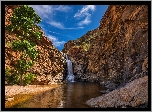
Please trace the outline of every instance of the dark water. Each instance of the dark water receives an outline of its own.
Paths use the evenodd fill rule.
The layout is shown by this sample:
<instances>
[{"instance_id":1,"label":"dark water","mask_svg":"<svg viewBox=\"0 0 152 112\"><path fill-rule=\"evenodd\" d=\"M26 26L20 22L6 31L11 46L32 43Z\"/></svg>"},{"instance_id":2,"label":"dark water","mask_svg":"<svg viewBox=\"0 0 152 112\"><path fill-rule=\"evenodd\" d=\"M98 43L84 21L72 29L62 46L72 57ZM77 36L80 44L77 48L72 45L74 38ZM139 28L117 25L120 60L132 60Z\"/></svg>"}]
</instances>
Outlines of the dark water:
<instances>
[{"instance_id":1,"label":"dark water","mask_svg":"<svg viewBox=\"0 0 152 112\"><path fill-rule=\"evenodd\" d=\"M89 108L85 103L86 101L92 98L102 95L100 91L101 89L97 83L83 82L69 82L71 83L64 84L59 87L52 90L50 90L39 95L37 95L33 97L27 101L17 105L14 107L21 108Z\"/></svg>"}]
</instances>

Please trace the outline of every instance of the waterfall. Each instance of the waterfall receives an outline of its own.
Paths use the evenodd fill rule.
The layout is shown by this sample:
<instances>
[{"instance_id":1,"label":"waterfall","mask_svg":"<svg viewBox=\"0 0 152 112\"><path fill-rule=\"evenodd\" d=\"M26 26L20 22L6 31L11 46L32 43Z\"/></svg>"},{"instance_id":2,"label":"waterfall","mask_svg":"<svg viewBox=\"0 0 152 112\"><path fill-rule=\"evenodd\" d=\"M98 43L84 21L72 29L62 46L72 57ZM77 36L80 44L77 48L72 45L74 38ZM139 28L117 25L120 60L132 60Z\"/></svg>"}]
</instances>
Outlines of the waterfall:
<instances>
[{"instance_id":1,"label":"waterfall","mask_svg":"<svg viewBox=\"0 0 152 112\"><path fill-rule=\"evenodd\" d=\"M67 81L72 82L74 82L74 77L73 73L72 62L69 60L67 55L66 55L67 69L67 79L66 77Z\"/></svg>"}]
</instances>

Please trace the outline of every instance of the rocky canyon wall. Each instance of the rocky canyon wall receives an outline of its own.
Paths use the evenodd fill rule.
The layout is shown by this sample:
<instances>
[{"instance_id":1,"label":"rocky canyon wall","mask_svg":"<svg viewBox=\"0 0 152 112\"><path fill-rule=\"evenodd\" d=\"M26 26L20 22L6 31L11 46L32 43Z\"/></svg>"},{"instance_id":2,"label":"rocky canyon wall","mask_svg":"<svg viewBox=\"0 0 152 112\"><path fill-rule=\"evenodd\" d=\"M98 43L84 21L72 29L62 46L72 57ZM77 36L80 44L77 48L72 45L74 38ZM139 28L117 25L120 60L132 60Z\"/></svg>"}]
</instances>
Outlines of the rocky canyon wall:
<instances>
[{"instance_id":1,"label":"rocky canyon wall","mask_svg":"<svg viewBox=\"0 0 152 112\"><path fill-rule=\"evenodd\" d=\"M43 37L39 40L41 41L35 41L36 45L36 48L34 49L37 49L39 53L38 57L35 63L27 72L31 72L35 74L36 74L35 80L31 83L34 84L52 84L61 82L63 79L63 74L65 62L65 59L63 58L63 54L57 49L54 47L52 43L43 33ZM5 71L7 70L9 71L14 70L14 67L17 61L18 60L19 60L22 53L21 52L13 51L12 47L12 42L15 40L19 40L19 38L17 38L15 33L8 33L7 29L6 31L5 29ZM9 19L12 15L15 8L19 7L21 6L11 5L7 5L9 6L5 6L5 27L12 23L11 22ZM43 32L42 30L41 32ZM11 72L10 74L12 74ZM34 41L34 38L33 39Z\"/></svg>"},{"instance_id":2,"label":"rocky canyon wall","mask_svg":"<svg viewBox=\"0 0 152 112\"><path fill-rule=\"evenodd\" d=\"M148 75L148 6L144 5L110 5L104 15L104 16L100 22L100 26L95 29L90 31L78 39L74 40L68 41L64 46L63 52L68 54L69 58L72 60L74 67L74 73L76 77L76 80L96 81L97 82L104 83L109 81L114 83L117 87L138 78Z\"/></svg>"}]
</instances>

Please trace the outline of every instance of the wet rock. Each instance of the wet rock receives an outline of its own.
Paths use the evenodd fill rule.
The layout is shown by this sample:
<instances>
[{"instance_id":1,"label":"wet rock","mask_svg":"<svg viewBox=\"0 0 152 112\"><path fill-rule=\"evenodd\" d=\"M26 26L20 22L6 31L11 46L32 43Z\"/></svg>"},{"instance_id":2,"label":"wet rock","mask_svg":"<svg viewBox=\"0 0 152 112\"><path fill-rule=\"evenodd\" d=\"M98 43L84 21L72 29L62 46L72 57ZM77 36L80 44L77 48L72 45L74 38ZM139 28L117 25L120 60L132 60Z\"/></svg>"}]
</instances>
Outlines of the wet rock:
<instances>
[{"instance_id":1,"label":"wet rock","mask_svg":"<svg viewBox=\"0 0 152 112\"><path fill-rule=\"evenodd\" d=\"M105 87L109 89L109 91L111 91L115 89L116 88L116 84L113 84L115 83L108 81L110 82L106 82L104 85Z\"/></svg>"}]
</instances>

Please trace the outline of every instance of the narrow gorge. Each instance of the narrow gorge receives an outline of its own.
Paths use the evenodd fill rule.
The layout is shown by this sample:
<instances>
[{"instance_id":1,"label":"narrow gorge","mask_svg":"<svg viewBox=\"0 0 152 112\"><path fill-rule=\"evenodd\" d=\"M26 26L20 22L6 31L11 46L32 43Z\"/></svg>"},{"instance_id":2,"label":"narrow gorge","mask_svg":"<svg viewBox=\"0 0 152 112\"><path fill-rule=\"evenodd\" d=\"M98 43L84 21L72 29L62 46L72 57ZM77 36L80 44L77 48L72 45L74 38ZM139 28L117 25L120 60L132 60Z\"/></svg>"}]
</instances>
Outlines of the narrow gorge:
<instances>
[{"instance_id":1,"label":"narrow gorge","mask_svg":"<svg viewBox=\"0 0 152 112\"><path fill-rule=\"evenodd\" d=\"M116 101L111 101L110 97L107 101L105 96L101 96L101 100L97 100L93 99L87 102L87 104L93 107L118 107L126 105L134 107L140 104L139 101L144 103L148 102L148 79L147 81L148 73L148 6L144 5L112 5L108 7L108 8L104 16L100 22L100 26L97 28L88 32L77 40L71 40L64 45L62 52L67 53L69 57L72 61L74 65L74 73L77 81L84 81L94 82L98 82L107 88L107 90L102 92L105 94L106 92L107 98L112 94L116 98L117 94L108 93L118 88L122 88L126 85L136 80L139 81L139 80L144 81L145 87L139 84L135 83L131 86L136 86L140 88L138 91L142 90L142 87L145 91L145 92L138 96L133 92L135 88L130 91L129 88L122 90L122 94L125 96L120 96L119 100L115 98L114 99ZM129 103L133 97L137 97L130 103ZM144 98L142 97L146 98L144 100L140 100ZM126 103L120 103L121 101ZM136 102L136 98L138 99ZM130 99L127 98L130 97ZM118 90L117 91L119 94Z\"/></svg>"},{"instance_id":2,"label":"narrow gorge","mask_svg":"<svg viewBox=\"0 0 152 112\"><path fill-rule=\"evenodd\" d=\"M51 41L47 38L42 30L38 32L42 32L42 36L38 42L33 38L31 38L27 41L32 41L37 46L33 47L38 51L38 55L32 66L24 72L23 76L30 73L35 74L33 79L28 85L61 85L57 88L44 93L45 95L40 94L31 98L30 100L25 103L21 103L13 107L19 108L32 106L35 108L38 102L38 98L42 99L41 103L43 102L45 103L38 107L43 108L149 108L148 101L148 5L109 5L102 19L98 28L88 31L86 34L75 40L70 40L64 44L64 48L61 51L56 48ZM12 49L12 43L15 41L23 41L22 39L17 37L18 32L14 32L10 33L6 28L5 30L5 86L12 85L20 85L21 83L15 79L17 79L15 74L19 73L16 67L18 62L21 58L24 52L20 51L16 51ZM12 17L13 13L15 9L20 7L20 5L6 5L5 8L5 27L9 26L11 22L9 18ZM26 82L26 78L25 76L22 81ZM24 87L28 84L25 83ZM54 97L57 99L52 99ZM52 98L51 95L54 95Z\"/></svg>"}]
</instances>

